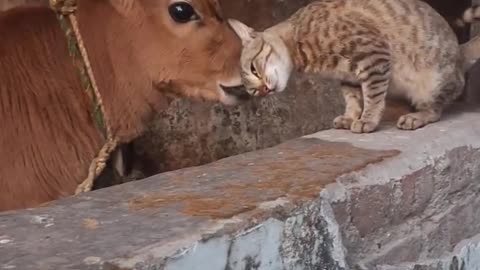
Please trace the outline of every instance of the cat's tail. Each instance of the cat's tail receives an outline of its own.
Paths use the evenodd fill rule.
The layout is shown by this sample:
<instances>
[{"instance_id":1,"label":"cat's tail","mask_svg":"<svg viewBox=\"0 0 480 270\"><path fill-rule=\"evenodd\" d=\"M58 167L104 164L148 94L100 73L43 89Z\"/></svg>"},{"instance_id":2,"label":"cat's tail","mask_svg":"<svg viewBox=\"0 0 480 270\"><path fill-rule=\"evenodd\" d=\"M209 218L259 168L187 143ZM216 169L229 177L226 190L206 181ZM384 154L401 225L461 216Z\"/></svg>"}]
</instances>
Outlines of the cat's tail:
<instances>
[{"instance_id":1,"label":"cat's tail","mask_svg":"<svg viewBox=\"0 0 480 270\"><path fill-rule=\"evenodd\" d=\"M480 57L480 36L476 36L467 42L460 45L460 48L462 52L463 58L463 68L466 73L476 62ZM462 16L455 21L455 25L459 27L464 27L469 24L476 22L480 22L480 5L473 5L465 10Z\"/></svg>"},{"instance_id":2,"label":"cat's tail","mask_svg":"<svg viewBox=\"0 0 480 270\"><path fill-rule=\"evenodd\" d=\"M479 58L480 60L480 35L477 35L467 42L460 45L460 47L461 53L463 57L462 62L464 72L466 72L476 63Z\"/></svg>"},{"instance_id":3,"label":"cat's tail","mask_svg":"<svg viewBox=\"0 0 480 270\"><path fill-rule=\"evenodd\" d=\"M464 27L468 24L469 24L480 21L480 5L472 5L472 6L468 8L463 12L462 16L455 21L455 25L459 27Z\"/></svg>"}]
</instances>

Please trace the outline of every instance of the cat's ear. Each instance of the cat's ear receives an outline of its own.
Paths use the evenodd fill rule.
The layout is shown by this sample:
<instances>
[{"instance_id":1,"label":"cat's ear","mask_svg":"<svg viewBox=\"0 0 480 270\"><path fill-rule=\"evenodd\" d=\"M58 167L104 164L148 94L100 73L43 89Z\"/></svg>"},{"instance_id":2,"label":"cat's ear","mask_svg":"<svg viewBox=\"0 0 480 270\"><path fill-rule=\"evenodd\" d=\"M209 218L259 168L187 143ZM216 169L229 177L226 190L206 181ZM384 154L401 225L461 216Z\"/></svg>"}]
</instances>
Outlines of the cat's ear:
<instances>
[{"instance_id":1,"label":"cat's ear","mask_svg":"<svg viewBox=\"0 0 480 270\"><path fill-rule=\"evenodd\" d=\"M251 28L239 21L234 19L229 19L228 21L230 25L236 33L241 39L244 44L245 44L249 42L254 39L256 34L254 29Z\"/></svg>"}]
</instances>

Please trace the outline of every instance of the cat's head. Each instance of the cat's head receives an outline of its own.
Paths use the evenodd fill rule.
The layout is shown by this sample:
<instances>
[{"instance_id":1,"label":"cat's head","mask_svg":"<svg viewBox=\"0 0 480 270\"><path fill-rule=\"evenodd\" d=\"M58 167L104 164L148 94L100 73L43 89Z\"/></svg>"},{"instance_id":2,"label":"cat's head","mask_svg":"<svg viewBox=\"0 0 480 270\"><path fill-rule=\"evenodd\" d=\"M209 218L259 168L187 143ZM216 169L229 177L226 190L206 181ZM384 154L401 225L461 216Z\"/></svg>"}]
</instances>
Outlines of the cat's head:
<instances>
[{"instance_id":1,"label":"cat's head","mask_svg":"<svg viewBox=\"0 0 480 270\"><path fill-rule=\"evenodd\" d=\"M241 73L242 81L249 94L255 96L264 96L285 90L293 67L290 55L287 46L281 38L268 32L257 32L246 25L236 20L229 20L230 24L242 41L243 47L240 61L241 63Z\"/></svg>"}]
</instances>

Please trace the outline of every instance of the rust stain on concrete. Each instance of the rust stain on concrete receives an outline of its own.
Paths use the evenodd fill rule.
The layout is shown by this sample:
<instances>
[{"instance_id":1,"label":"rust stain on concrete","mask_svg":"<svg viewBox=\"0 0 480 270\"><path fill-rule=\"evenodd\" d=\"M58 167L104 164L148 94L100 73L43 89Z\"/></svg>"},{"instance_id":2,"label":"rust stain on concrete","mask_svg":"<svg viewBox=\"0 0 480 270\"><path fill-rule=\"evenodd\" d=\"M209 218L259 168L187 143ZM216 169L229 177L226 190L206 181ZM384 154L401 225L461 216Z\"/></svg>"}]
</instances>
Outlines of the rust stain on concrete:
<instances>
[{"instance_id":1,"label":"rust stain on concrete","mask_svg":"<svg viewBox=\"0 0 480 270\"><path fill-rule=\"evenodd\" d=\"M287 196L297 201L302 201L316 197L325 185L335 182L338 176L359 170L370 164L376 163L399 154L397 150L379 151L359 148L347 143L328 142L315 139L306 139L302 138L282 144L276 147L235 157L225 159L206 166L188 169L170 179L171 183L165 183L169 190L164 192L160 191L130 200L129 205L130 209L136 211L154 208L156 209L169 206L179 207L184 214L191 216L198 216L214 218L229 218L241 213L255 209L259 203L273 200Z\"/></svg>"}]
</instances>

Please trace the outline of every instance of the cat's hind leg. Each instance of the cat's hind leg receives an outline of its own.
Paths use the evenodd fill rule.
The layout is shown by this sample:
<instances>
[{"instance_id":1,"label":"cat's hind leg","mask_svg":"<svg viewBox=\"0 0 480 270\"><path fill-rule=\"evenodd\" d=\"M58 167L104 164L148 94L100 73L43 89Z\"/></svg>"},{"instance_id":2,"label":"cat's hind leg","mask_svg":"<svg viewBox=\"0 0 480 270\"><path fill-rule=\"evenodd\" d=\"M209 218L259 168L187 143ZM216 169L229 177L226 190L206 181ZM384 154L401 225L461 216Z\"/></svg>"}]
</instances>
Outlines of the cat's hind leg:
<instances>
[{"instance_id":1,"label":"cat's hind leg","mask_svg":"<svg viewBox=\"0 0 480 270\"><path fill-rule=\"evenodd\" d=\"M436 122L440 119L442 111L442 106L439 106L433 102L431 103L421 103L415 106L417 112L407 114L400 117L397 123L397 128L405 130L415 130L424 126L430 123Z\"/></svg>"},{"instance_id":2,"label":"cat's hind leg","mask_svg":"<svg viewBox=\"0 0 480 270\"><path fill-rule=\"evenodd\" d=\"M361 84L347 81L341 81L341 89L345 102L345 113L335 118L333 122L334 128L339 129L350 129L353 122L361 117L362 111L362 91Z\"/></svg>"},{"instance_id":3,"label":"cat's hind leg","mask_svg":"<svg viewBox=\"0 0 480 270\"><path fill-rule=\"evenodd\" d=\"M432 92L432 97L428 100L420 100L422 101L415 100L415 95L413 95L413 102L416 112L407 114L400 117L397 123L397 128L405 130L415 130L440 120L443 110L460 96L463 90L465 82L464 80L463 73L458 72L452 80L439 84L439 87Z\"/></svg>"}]
</instances>

